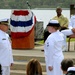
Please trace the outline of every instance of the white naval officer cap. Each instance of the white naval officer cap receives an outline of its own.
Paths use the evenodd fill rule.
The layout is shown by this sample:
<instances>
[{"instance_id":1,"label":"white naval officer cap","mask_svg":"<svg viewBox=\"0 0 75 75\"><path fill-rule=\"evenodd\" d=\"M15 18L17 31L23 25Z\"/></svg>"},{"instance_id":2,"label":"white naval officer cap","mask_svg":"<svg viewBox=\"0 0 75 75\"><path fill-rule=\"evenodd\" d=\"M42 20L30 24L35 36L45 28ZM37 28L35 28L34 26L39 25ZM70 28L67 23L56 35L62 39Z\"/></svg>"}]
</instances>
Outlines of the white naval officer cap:
<instances>
[{"instance_id":1,"label":"white naval officer cap","mask_svg":"<svg viewBox=\"0 0 75 75\"><path fill-rule=\"evenodd\" d=\"M51 26L60 27L60 25L58 21L59 20L50 20L47 26Z\"/></svg>"},{"instance_id":2,"label":"white naval officer cap","mask_svg":"<svg viewBox=\"0 0 75 75\"><path fill-rule=\"evenodd\" d=\"M8 19L1 19L0 21L0 25L7 25L8 27Z\"/></svg>"}]
</instances>

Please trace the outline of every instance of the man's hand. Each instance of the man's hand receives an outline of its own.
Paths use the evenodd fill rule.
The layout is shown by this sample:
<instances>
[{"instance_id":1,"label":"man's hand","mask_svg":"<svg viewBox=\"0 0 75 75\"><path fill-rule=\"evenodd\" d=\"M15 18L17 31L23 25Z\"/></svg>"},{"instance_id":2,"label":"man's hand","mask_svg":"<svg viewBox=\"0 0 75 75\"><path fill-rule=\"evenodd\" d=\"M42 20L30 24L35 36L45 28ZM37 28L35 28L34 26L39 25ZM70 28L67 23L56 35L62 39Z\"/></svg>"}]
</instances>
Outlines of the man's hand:
<instances>
[{"instance_id":1,"label":"man's hand","mask_svg":"<svg viewBox=\"0 0 75 75\"><path fill-rule=\"evenodd\" d=\"M72 32L75 33L75 28L72 28Z\"/></svg>"},{"instance_id":2,"label":"man's hand","mask_svg":"<svg viewBox=\"0 0 75 75\"><path fill-rule=\"evenodd\" d=\"M54 69L52 68L54 67L50 66L47 68L51 71Z\"/></svg>"}]
</instances>

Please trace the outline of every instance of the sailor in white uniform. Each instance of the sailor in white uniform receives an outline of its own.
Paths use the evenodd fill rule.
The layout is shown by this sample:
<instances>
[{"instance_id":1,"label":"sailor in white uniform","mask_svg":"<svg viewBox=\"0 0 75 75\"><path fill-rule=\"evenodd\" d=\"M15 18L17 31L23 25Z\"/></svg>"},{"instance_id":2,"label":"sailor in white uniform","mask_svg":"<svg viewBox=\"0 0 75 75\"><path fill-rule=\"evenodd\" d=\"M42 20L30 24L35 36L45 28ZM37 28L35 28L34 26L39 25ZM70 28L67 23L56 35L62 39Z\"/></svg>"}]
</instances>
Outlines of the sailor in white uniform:
<instances>
[{"instance_id":1,"label":"sailor in white uniform","mask_svg":"<svg viewBox=\"0 0 75 75\"><path fill-rule=\"evenodd\" d=\"M70 20L68 27L69 28L61 31L61 32L67 36L74 34L75 34L75 15L73 15Z\"/></svg>"},{"instance_id":2,"label":"sailor in white uniform","mask_svg":"<svg viewBox=\"0 0 75 75\"><path fill-rule=\"evenodd\" d=\"M9 21L5 21L1 20L0 23L0 63L2 67L2 75L10 75L10 67L13 63L13 59L12 52L11 44L9 40L9 35L5 32L8 30L8 26L7 22Z\"/></svg>"},{"instance_id":3,"label":"sailor in white uniform","mask_svg":"<svg viewBox=\"0 0 75 75\"><path fill-rule=\"evenodd\" d=\"M64 40L65 42L64 38L64 34L63 34L58 30L60 26L60 25L57 20L52 20L48 23L47 27L48 31L52 34L50 34L45 42L44 46L44 50L46 65L47 75L62 75L63 73L61 69L61 62L64 58L62 50L64 46Z\"/></svg>"},{"instance_id":4,"label":"sailor in white uniform","mask_svg":"<svg viewBox=\"0 0 75 75\"><path fill-rule=\"evenodd\" d=\"M66 41L66 37L71 35L75 34L75 15L73 15L70 20L68 27L69 28L61 31L65 36L65 41ZM67 46L67 44L66 43L68 42L64 43L66 44L66 47L63 51L68 51Z\"/></svg>"}]
</instances>

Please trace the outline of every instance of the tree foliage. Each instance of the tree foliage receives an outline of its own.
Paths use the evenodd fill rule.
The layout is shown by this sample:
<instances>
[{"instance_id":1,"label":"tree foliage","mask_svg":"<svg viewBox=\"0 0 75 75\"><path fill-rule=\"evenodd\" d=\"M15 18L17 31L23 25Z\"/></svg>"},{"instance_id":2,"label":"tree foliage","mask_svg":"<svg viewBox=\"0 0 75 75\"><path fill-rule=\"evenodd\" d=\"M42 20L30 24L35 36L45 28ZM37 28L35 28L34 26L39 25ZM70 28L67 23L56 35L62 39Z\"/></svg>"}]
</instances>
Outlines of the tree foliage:
<instances>
[{"instance_id":1,"label":"tree foliage","mask_svg":"<svg viewBox=\"0 0 75 75\"><path fill-rule=\"evenodd\" d=\"M61 6L63 8L69 8L70 6L70 4L74 4L75 2L75 0L27 0L29 1L25 0L0 0L0 9L28 9L29 7L30 6L32 9L37 8L56 8L57 6ZM27 5L29 4L29 6ZM28 4L27 3L28 1Z\"/></svg>"}]
</instances>

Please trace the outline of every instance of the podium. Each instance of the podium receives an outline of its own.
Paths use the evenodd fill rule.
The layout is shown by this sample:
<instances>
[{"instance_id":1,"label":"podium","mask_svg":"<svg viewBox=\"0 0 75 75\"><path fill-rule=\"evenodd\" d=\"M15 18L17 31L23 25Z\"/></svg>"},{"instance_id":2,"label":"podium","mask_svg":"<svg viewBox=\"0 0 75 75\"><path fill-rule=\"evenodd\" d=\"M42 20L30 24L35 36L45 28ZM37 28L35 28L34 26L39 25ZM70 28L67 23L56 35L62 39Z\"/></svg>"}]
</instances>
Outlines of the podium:
<instances>
[{"instance_id":1,"label":"podium","mask_svg":"<svg viewBox=\"0 0 75 75\"><path fill-rule=\"evenodd\" d=\"M22 49L20 50L27 49L33 49L34 47L34 27L32 31L30 34L30 35L27 36L22 38L12 38L12 48L15 49ZM12 37L12 34L11 35Z\"/></svg>"},{"instance_id":2,"label":"podium","mask_svg":"<svg viewBox=\"0 0 75 75\"><path fill-rule=\"evenodd\" d=\"M18 50L16 49L24 50L29 49L33 49L34 47L34 27L36 19L34 15L31 11L26 9L27 10L13 10L12 13L10 20L10 24L11 34L12 44L12 48Z\"/></svg>"}]
</instances>

